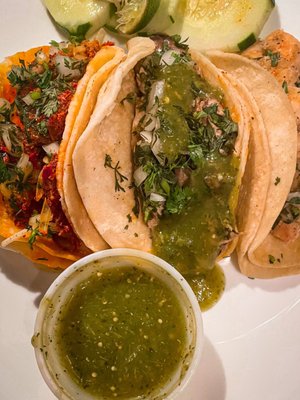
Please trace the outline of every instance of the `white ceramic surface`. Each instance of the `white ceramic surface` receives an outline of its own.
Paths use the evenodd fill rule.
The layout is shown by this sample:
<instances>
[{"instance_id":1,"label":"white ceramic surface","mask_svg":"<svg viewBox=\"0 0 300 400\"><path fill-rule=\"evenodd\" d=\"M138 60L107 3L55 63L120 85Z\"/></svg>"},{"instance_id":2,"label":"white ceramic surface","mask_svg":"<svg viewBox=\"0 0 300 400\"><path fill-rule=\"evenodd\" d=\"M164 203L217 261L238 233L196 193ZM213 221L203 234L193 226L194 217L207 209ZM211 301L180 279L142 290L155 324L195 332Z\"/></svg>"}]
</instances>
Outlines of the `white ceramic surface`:
<instances>
[{"instance_id":1,"label":"white ceramic surface","mask_svg":"<svg viewBox=\"0 0 300 400\"><path fill-rule=\"evenodd\" d=\"M290 277L267 281L251 280L241 275L234 266L234 261L226 260L223 264L227 280L227 287L222 299L215 307L203 315L206 338L198 382L199 400L300 400L300 338L300 276ZM39 373L30 342L39 301L57 274L32 268L31 263L19 256L5 251L0 252L0 400L55 400ZM40 0L0 0L1 9L0 38L0 58L20 50L47 43L52 39L59 40L59 35L49 20ZM265 32L281 27L300 38L300 0L277 0L277 8L265 28Z\"/></svg>"}]
</instances>

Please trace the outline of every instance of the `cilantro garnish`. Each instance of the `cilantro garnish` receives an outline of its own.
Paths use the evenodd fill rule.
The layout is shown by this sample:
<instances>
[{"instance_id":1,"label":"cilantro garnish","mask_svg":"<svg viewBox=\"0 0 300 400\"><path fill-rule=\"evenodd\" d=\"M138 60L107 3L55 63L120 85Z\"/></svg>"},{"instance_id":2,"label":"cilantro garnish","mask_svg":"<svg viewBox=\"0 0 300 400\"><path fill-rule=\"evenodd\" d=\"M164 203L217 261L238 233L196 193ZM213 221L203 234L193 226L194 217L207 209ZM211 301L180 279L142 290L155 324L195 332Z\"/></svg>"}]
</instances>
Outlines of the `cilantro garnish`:
<instances>
[{"instance_id":1,"label":"cilantro garnish","mask_svg":"<svg viewBox=\"0 0 300 400\"><path fill-rule=\"evenodd\" d=\"M276 258L272 255L268 255L269 262L270 264L274 264L276 262Z\"/></svg>"},{"instance_id":2,"label":"cilantro garnish","mask_svg":"<svg viewBox=\"0 0 300 400\"><path fill-rule=\"evenodd\" d=\"M264 54L266 56L270 58L271 62L271 66L273 67L277 67L278 64L281 57L280 53L278 52L274 52L270 50L266 50Z\"/></svg>"},{"instance_id":3,"label":"cilantro garnish","mask_svg":"<svg viewBox=\"0 0 300 400\"><path fill-rule=\"evenodd\" d=\"M107 168L114 170L115 180L115 191L121 191L125 192L125 190L121 185L123 182L128 180L128 179L125 175L121 174L119 170L120 170L119 160L114 167L112 164L112 159L110 155L106 154L105 157L104 167Z\"/></svg>"}]
</instances>

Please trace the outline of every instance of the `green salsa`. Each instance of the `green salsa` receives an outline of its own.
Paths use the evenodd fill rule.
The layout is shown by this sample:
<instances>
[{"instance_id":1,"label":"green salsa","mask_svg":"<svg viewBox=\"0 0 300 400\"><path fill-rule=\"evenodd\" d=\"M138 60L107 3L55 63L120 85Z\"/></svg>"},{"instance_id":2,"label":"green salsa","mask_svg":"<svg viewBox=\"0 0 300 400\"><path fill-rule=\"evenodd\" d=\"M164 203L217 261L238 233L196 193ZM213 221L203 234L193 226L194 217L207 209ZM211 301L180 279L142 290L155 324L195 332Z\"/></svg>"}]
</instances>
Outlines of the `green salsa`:
<instances>
[{"instance_id":1,"label":"green salsa","mask_svg":"<svg viewBox=\"0 0 300 400\"><path fill-rule=\"evenodd\" d=\"M139 66L137 76L141 94L142 109L147 110L136 132L141 134L134 153L134 164L141 177L135 184L138 197L145 221L151 229L154 253L167 261L174 266L185 276L194 278L190 281L197 295L202 308L207 308L209 302L219 297L224 281L222 274L214 266L218 256L234 234L235 224L233 205L235 201L239 160L234 153L235 143L238 133L238 125L232 119L221 91L205 80L189 56L186 45L167 38L160 47ZM198 293L211 292L209 299L203 299ZM139 173L142 168L143 176Z\"/></svg>"},{"instance_id":2,"label":"green salsa","mask_svg":"<svg viewBox=\"0 0 300 400\"><path fill-rule=\"evenodd\" d=\"M181 362L186 356L187 333L186 320L183 309L173 292L163 281L151 274L130 266L116 267L96 273L80 283L61 310L55 333L58 350L63 367L68 371L74 381L88 392L105 399L121 398L126 399L138 397L140 399L147 398L170 381L174 372L179 368Z\"/></svg>"},{"instance_id":3,"label":"green salsa","mask_svg":"<svg viewBox=\"0 0 300 400\"><path fill-rule=\"evenodd\" d=\"M193 290L195 294L200 305L202 311L205 311L212 307L220 298L223 293L225 286L225 277L223 272L221 268L216 264L215 267L208 271L204 271L194 274L188 275L185 277L188 282Z\"/></svg>"}]
</instances>

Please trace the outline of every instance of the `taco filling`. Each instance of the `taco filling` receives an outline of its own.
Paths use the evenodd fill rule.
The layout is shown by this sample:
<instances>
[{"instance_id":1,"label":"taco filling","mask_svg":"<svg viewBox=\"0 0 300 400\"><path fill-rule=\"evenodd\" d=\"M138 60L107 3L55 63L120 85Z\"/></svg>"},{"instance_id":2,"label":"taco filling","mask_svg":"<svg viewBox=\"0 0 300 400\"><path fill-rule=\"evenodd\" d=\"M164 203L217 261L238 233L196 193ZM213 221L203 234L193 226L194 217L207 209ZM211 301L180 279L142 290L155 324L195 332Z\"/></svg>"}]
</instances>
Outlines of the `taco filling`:
<instances>
[{"instance_id":1,"label":"taco filling","mask_svg":"<svg viewBox=\"0 0 300 400\"><path fill-rule=\"evenodd\" d=\"M235 218L230 206L232 194L236 184L239 164L238 158L234 153L239 126L234 122L226 105L222 91L212 86L202 77L185 44L155 37L156 47L155 52L140 62L135 68L138 87L140 92L136 101L138 110L134 133L137 142L134 148L134 184L139 205L145 223L152 231L153 252L171 263L181 272L185 274L205 269L211 269L222 249L235 235Z\"/></svg>"},{"instance_id":2,"label":"taco filling","mask_svg":"<svg viewBox=\"0 0 300 400\"><path fill-rule=\"evenodd\" d=\"M56 183L56 175L57 155L64 128L69 106L76 89L78 82L84 74L87 64L100 48L99 42L84 42L79 46L66 43L61 44L53 43L51 47L46 47L37 51L30 61L20 58L17 63L10 68L3 89L2 97L0 101L0 190L6 210L16 227L20 229L17 236L23 233L32 248L37 239L52 239L60 248L69 252L80 252L84 247L77 237L62 210ZM0 232L4 236L9 236L7 232Z\"/></svg>"}]
</instances>

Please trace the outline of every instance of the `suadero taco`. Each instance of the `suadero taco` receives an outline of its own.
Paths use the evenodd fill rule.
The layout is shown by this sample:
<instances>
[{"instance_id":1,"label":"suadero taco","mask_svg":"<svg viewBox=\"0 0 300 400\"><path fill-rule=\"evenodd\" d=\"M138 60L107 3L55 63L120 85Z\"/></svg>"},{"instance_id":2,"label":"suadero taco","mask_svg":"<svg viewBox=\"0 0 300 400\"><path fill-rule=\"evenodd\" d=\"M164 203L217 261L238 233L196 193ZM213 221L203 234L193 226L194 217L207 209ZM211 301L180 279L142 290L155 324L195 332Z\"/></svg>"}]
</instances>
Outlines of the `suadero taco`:
<instances>
[{"instance_id":1,"label":"suadero taco","mask_svg":"<svg viewBox=\"0 0 300 400\"><path fill-rule=\"evenodd\" d=\"M173 264L185 275L213 268L216 258L230 253L234 248L237 235L235 217L239 188L246 162L250 124L247 109L235 86L205 56L191 50L176 37L172 38L157 36L152 38L135 38L128 42L128 56L116 69L100 90L94 112L84 132L76 144L73 155L73 168L79 194L91 220L99 233L111 247L130 247L153 252Z\"/></svg>"},{"instance_id":2,"label":"suadero taco","mask_svg":"<svg viewBox=\"0 0 300 400\"><path fill-rule=\"evenodd\" d=\"M272 33L264 40L258 42L244 52L243 56L233 55L217 52L210 53L211 60L220 68L228 72L230 76L242 83L248 93L249 110L257 109L259 113L252 111L256 122L262 117L258 136L249 141L249 157L244 181L242 185L238 218L238 223L241 233L237 250L239 266L242 272L250 277L269 278L300 273L300 180L299 175L300 155L299 151L300 113L300 92L299 88L300 64L300 43L296 38L280 30ZM261 145L257 142L260 136Z\"/></svg>"},{"instance_id":3,"label":"suadero taco","mask_svg":"<svg viewBox=\"0 0 300 400\"><path fill-rule=\"evenodd\" d=\"M105 65L110 61L110 67L105 69L105 79L112 70L116 62L121 62L123 51L109 44L102 46L96 41L86 41L77 46L69 43L57 43L23 52L7 58L0 66L0 220L0 235L3 239L1 247L9 247L21 252L35 262L53 267L64 268L77 259L90 252L88 234L94 238L94 245L92 250L106 248L106 244L98 233L93 231L93 226L86 215L86 235L79 239L76 229L63 197L61 182L64 174L62 166L70 136L70 130L79 124L84 125L79 109L87 96L90 101L85 116L85 120L89 118L94 105L93 99L95 95L89 81L96 80L98 90L103 81L99 78ZM84 211L77 207L77 213L81 216Z\"/></svg>"}]
</instances>

